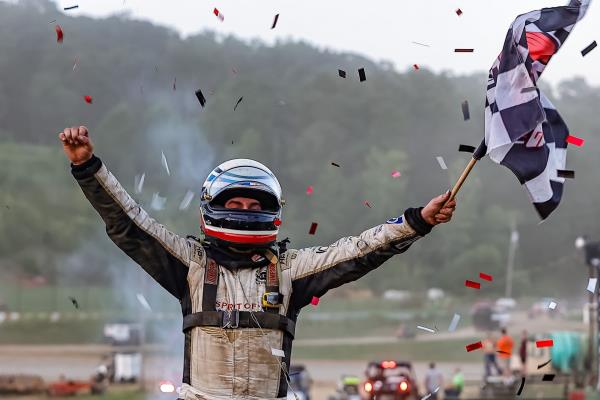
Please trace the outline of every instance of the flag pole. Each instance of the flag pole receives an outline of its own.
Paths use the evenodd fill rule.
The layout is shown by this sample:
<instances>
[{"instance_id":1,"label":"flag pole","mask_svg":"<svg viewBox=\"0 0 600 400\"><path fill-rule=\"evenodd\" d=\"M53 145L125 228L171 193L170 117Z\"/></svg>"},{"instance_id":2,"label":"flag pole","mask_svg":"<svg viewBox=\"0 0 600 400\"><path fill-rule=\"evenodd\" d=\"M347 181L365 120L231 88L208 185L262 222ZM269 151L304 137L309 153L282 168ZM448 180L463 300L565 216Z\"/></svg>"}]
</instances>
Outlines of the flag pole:
<instances>
[{"instance_id":1,"label":"flag pole","mask_svg":"<svg viewBox=\"0 0 600 400\"><path fill-rule=\"evenodd\" d=\"M446 203L447 203L453 200L460 189L473 168L477 162L478 160L477 158L473 157L469 162L455 184L451 191L451 194Z\"/></svg>"}]
</instances>

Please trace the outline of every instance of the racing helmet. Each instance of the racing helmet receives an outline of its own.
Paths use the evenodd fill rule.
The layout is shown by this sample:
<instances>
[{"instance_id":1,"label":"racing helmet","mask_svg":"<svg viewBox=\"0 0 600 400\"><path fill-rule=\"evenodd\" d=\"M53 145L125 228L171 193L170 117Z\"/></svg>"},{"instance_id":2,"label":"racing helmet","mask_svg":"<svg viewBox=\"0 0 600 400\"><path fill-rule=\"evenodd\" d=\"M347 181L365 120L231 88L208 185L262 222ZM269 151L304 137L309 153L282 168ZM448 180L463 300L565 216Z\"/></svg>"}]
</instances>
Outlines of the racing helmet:
<instances>
[{"instance_id":1,"label":"racing helmet","mask_svg":"<svg viewBox=\"0 0 600 400\"><path fill-rule=\"evenodd\" d=\"M220 245L239 247L270 247L276 242L282 209L281 188L277 179L271 171L263 164L249 159L234 159L222 163L209 174L202 187L200 211L201 215L201 227L207 241ZM245 197L259 200L262 210L227 209L224 204L230 199L235 197Z\"/></svg>"}]
</instances>

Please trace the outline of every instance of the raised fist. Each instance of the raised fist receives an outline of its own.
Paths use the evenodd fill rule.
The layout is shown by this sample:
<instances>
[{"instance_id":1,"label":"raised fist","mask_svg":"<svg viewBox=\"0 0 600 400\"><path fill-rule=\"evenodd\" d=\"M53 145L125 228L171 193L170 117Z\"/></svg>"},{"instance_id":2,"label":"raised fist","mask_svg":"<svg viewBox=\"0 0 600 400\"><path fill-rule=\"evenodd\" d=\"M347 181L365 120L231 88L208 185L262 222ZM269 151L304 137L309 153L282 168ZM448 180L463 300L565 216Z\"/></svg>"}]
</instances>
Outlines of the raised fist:
<instances>
[{"instance_id":1,"label":"raised fist","mask_svg":"<svg viewBox=\"0 0 600 400\"><path fill-rule=\"evenodd\" d=\"M88 129L84 126L65 128L58 136L62 143L64 152L70 161L75 165L81 164L89 160L93 154L93 145L88 135Z\"/></svg>"}]
</instances>

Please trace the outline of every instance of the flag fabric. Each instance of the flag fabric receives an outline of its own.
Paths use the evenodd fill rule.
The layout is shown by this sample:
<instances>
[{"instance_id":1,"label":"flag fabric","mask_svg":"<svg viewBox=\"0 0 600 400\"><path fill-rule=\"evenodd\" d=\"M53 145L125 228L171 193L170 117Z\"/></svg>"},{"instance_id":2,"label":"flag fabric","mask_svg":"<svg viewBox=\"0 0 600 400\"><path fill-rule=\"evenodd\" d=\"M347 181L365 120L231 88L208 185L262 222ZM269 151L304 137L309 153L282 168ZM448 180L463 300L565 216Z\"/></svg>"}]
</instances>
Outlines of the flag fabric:
<instances>
[{"instance_id":1,"label":"flag fabric","mask_svg":"<svg viewBox=\"0 0 600 400\"><path fill-rule=\"evenodd\" d=\"M475 155L477 159L486 154L495 162L508 167L525 187L540 217L544 220L557 207L562 197L564 178L557 176L557 170L565 170L568 128L551 102L537 87L538 80L550 60L563 44L575 25L584 15L591 0L573 0L566 6L546 8L518 16L508 31L502 51L490 70L488 81L485 114L485 139Z\"/></svg>"}]
</instances>

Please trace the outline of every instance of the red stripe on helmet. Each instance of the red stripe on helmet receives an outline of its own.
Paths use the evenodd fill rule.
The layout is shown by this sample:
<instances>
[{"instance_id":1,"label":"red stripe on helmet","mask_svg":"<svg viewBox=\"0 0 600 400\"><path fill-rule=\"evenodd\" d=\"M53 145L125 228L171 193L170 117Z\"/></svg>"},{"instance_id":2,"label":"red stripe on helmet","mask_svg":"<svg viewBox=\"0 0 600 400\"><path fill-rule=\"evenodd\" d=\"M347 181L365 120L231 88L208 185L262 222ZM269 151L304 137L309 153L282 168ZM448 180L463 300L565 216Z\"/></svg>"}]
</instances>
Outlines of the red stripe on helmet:
<instances>
[{"instance_id":1,"label":"red stripe on helmet","mask_svg":"<svg viewBox=\"0 0 600 400\"><path fill-rule=\"evenodd\" d=\"M213 230L208 226L204 225L203 227L206 235L214 237L223 240L235 243L255 243L260 244L267 243L275 241L277 236L276 234L266 235L250 235L229 233L221 232Z\"/></svg>"}]
</instances>

